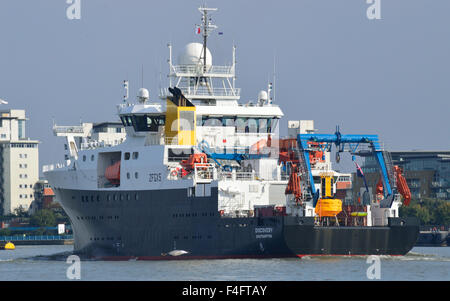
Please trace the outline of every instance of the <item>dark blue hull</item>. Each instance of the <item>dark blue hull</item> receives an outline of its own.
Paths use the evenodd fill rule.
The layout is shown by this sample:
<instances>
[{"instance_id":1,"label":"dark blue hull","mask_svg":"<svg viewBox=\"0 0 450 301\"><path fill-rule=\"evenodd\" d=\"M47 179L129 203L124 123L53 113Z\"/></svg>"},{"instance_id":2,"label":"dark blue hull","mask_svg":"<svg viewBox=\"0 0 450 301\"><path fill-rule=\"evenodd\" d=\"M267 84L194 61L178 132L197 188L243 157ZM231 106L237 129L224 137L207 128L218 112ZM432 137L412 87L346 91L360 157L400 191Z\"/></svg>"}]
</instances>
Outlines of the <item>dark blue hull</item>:
<instances>
[{"instance_id":1,"label":"dark blue hull","mask_svg":"<svg viewBox=\"0 0 450 301\"><path fill-rule=\"evenodd\" d=\"M302 218L286 216L240 218L222 218L218 211L217 188L213 188L209 197L188 197L187 189L136 191L87 191L56 189L56 192L71 220L75 238L75 252L88 257L108 259L126 259L130 258L147 259L243 258L284 257L308 255L404 255L415 245L419 232L418 220L410 219L390 218L388 227L314 227L313 218L306 217ZM173 249L188 252L179 256L171 256Z\"/></svg>"}]
</instances>

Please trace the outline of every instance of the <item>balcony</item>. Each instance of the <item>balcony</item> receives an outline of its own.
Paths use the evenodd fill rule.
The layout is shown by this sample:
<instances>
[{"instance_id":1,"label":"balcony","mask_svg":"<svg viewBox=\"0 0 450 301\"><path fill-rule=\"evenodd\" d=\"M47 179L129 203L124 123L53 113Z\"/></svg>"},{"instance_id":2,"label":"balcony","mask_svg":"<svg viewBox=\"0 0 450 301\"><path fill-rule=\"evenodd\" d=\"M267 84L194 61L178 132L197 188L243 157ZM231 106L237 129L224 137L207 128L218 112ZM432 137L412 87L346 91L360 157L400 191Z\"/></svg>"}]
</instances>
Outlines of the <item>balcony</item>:
<instances>
[{"instance_id":1,"label":"balcony","mask_svg":"<svg viewBox=\"0 0 450 301\"><path fill-rule=\"evenodd\" d=\"M54 125L53 130L55 134L61 133L65 134L70 133L74 133L81 134L84 132L82 126L55 126Z\"/></svg>"},{"instance_id":2,"label":"balcony","mask_svg":"<svg viewBox=\"0 0 450 301\"><path fill-rule=\"evenodd\" d=\"M192 87L178 87L182 92L185 97L189 99L213 99L217 98L235 100L240 98L240 88L208 88L203 86L197 88L197 91ZM162 89L160 92L160 97L166 97L171 95L167 89Z\"/></svg>"},{"instance_id":3,"label":"balcony","mask_svg":"<svg viewBox=\"0 0 450 301\"><path fill-rule=\"evenodd\" d=\"M233 66L211 66L205 73L203 70L203 65L176 65L172 67L172 74L179 77L184 76L194 76L217 77L234 77L234 70Z\"/></svg>"}]
</instances>

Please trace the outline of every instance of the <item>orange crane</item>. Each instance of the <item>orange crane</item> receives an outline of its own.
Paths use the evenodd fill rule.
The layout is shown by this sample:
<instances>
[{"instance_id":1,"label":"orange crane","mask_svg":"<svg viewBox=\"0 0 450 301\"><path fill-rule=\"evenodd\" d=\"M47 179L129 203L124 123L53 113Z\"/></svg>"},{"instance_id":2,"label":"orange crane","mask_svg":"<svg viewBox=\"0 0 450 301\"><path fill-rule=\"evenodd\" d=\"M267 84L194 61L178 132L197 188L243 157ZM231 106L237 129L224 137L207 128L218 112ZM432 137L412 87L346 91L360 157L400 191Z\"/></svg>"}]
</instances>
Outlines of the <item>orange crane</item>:
<instances>
[{"instance_id":1,"label":"orange crane","mask_svg":"<svg viewBox=\"0 0 450 301\"><path fill-rule=\"evenodd\" d=\"M404 206L408 206L411 200L411 193L406 181L402 173L403 172L402 170L399 166L395 165L394 167L394 171L395 173L398 192L402 195L403 199ZM383 186L381 178L380 179L377 184L376 188L377 202L381 202L380 201L383 197Z\"/></svg>"},{"instance_id":2,"label":"orange crane","mask_svg":"<svg viewBox=\"0 0 450 301\"><path fill-rule=\"evenodd\" d=\"M411 200L411 193L409 188L403 175L402 174L402 169L398 166L394 166L394 169L396 176L397 187L400 194L403 196L405 205L408 206Z\"/></svg>"},{"instance_id":3,"label":"orange crane","mask_svg":"<svg viewBox=\"0 0 450 301\"><path fill-rule=\"evenodd\" d=\"M285 190L285 194L293 194L295 197L297 203L301 202L302 193L301 188L301 179L299 175L298 174L298 169L296 164L292 164L291 174L289 179L288 184Z\"/></svg>"}]
</instances>

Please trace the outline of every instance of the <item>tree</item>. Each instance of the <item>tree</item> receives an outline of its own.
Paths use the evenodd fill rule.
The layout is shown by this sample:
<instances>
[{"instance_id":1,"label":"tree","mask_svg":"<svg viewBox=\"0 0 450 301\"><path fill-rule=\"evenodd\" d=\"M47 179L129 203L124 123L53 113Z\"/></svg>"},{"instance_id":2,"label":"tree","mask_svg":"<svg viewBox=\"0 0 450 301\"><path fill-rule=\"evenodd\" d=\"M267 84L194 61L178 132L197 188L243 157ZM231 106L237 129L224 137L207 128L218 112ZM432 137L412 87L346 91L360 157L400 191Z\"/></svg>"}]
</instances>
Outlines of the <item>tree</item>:
<instances>
[{"instance_id":1,"label":"tree","mask_svg":"<svg viewBox=\"0 0 450 301\"><path fill-rule=\"evenodd\" d=\"M14 215L17 217L28 217L28 214L22 206L18 206L20 207L14 209Z\"/></svg>"},{"instance_id":2,"label":"tree","mask_svg":"<svg viewBox=\"0 0 450 301\"><path fill-rule=\"evenodd\" d=\"M32 216L30 220L30 224L31 226L44 227L51 227L56 225L56 219L54 214L52 210L47 209L43 209L38 211L33 215Z\"/></svg>"},{"instance_id":3,"label":"tree","mask_svg":"<svg viewBox=\"0 0 450 301\"><path fill-rule=\"evenodd\" d=\"M436 224L445 225L449 225L450 223L450 202L446 201L444 201L438 205L434 213L435 222Z\"/></svg>"},{"instance_id":4,"label":"tree","mask_svg":"<svg viewBox=\"0 0 450 301\"><path fill-rule=\"evenodd\" d=\"M426 198L419 200L412 200L409 206L404 206L400 207L400 216L408 216L417 217L419 220L421 225L450 225L450 202L445 200L441 200Z\"/></svg>"}]
</instances>

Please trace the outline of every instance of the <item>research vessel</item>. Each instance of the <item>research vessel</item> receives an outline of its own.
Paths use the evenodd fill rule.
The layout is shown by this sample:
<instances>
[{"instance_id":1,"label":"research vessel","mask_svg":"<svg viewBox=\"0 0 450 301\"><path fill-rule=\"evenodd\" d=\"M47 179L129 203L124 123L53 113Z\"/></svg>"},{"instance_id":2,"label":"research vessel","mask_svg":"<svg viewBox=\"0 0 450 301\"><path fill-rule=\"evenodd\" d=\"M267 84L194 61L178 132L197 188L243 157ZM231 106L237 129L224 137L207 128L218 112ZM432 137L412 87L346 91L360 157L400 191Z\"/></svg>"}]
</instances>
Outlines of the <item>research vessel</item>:
<instances>
[{"instance_id":1,"label":"research vessel","mask_svg":"<svg viewBox=\"0 0 450 301\"><path fill-rule=\"evenodd\" d=\"M169 88L161 90L157 98L150 98L148 90L141 88L135 101L128 99L129 83L124 81L125 97L116 109L127 135L119 139L106 140L97 135L97 139L87 138L85 126L53 126L54 134L66 138L64 163L44 166L44 173L70 219L74 235L74 249L77 254L99 259L178 259L286 257L312 255L404 255L413 247L419 233L418 220L398 217L398 208L409 199L408 189L400 170L392 166L388 152L384 151L376 135L342 135L338 128L334 134L317 134L312 120L289 121L289 137L279 138L279 127L283 112L273 99L272 83L258 93L255 102L240 103L240 89L236 87L236 47L232 47L232 64L225 66L214 65L207 44L208 37L216 28L209 17L216 9L200 7L202 21L197 30L202 39L201 43L189 43L174 62L172 58L172 45L169 44ZM339 153L350 151L353 156L376 156L380 166L380 180L375 197L366 188L357 200L351 200L342 188L351 186L351 174L343 174L332 169L331 156L333 145L339 162Z\"/></svg>"}]
</instances>

